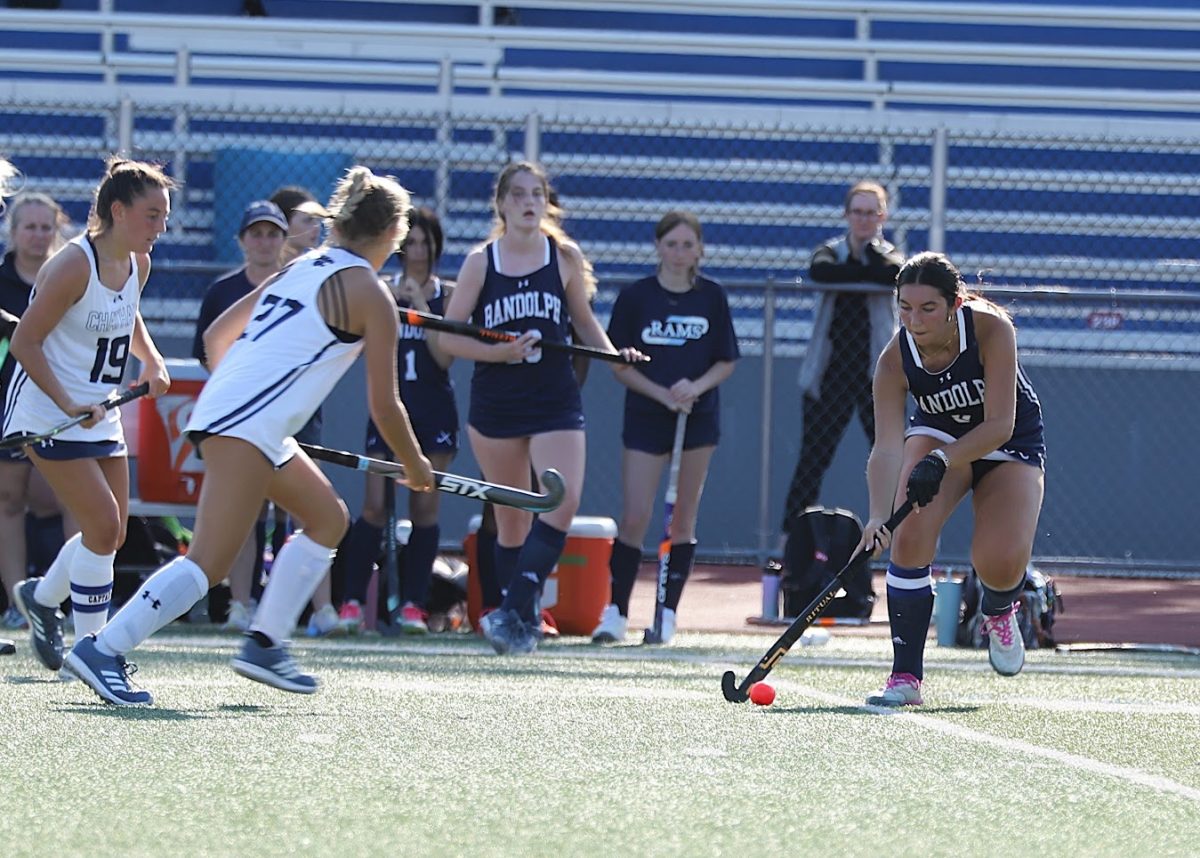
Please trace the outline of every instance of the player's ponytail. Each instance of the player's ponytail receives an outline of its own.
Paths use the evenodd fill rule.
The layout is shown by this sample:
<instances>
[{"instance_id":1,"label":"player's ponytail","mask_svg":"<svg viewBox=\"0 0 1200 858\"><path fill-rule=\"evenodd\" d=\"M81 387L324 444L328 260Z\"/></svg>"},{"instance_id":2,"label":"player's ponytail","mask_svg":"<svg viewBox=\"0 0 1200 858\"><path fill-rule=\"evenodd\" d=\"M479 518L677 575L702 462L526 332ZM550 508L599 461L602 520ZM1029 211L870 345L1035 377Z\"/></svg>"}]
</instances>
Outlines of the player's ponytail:
<instances>
[{"instance_id":1,"label":"player's ponytail","mask_svg":"<svg viewBox=\"0 0 1200 858\"><path fill-rule=\"evenodd\" d=\"M4 211L4 197L16 192L17 186L21 175L17 168L4 158L0 158L0 212Z\"/></svg>"},{"instance_id":2,"label":"player's ponytail","mask_svg":"<svg viewBox=\"0 0 1200 858\"><path fill-rule=\"evenodd\" d=\"M327 206L330 223L341 239L351 243L373 239L384 233L398 220L401 227L396 240L398 247L408 232L408 215L411 205L410 193L393 179L376 175L368 168L360 165L350 168L338 184Z\"/></svg>"}]
</instances>

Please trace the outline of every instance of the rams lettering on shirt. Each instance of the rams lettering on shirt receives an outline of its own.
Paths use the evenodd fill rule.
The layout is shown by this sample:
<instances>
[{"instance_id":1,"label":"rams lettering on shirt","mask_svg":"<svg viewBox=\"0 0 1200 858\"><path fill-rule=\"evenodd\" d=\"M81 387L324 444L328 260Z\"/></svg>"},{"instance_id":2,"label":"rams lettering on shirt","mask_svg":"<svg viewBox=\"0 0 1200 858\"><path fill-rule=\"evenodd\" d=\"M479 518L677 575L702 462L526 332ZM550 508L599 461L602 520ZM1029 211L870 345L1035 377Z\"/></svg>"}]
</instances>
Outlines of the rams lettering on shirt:
<instances>
[{"instance_id":1,"label":"rams lettering on shirt","mask_svg":"<svg viewBox=\"0 0 1200 858\"><path fill-rule=\"evenodd\" d=\"M653 320L641 331L641 340L648 345L657 345L680 346L689 340L701 340L709 330L709 320L700 316L669 316L664 320Z\"/></svg>"}]
</instances>

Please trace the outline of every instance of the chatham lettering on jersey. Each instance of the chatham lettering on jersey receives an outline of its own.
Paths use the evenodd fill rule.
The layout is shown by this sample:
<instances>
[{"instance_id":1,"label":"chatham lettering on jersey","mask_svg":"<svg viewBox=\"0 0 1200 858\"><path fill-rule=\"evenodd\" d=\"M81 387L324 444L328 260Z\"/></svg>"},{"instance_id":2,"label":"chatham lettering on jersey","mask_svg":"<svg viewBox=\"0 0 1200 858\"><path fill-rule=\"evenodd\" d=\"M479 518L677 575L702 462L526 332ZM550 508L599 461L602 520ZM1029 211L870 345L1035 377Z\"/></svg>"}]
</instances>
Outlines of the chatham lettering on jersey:
<instances>
[{"instance_id":1,"label":"chatham lettering on jersey","mask_svg":"<svg viewBox=\"0 0 1200 858\"><path fill-rule=\"evenodd\" d=\"M126 329L133 325L135 320L137 309L132 306L124 305L117 309L105 312L89 312L86 324L87 331L102 333Z\"/></svg>"},{"instance_id":2,"label":"chatham lettering on jersey","mask_svg":"<svg viewBox=\"0 0 1200 858\"><path fill-rule=\"evenodd\" d=\"M669 316L664 320L654 320L641 331L642 342L651 345L668 345L679 346L690 340L701 340L709 330L709 320L700 316Z\"/></svg>"},{"instance_id":3,"label":"chatham lettering on jersey","mask_svg":"<svg viewBox=\"0 0 1200 858\"><path fill-rule=\"evenodd\" d=\"M926 395L917 398L918 405L925 414L942 414L949 411L983 405L985 384L983 379L972 379L959 382L934 394Z\"/></svg>"},{"instance_id":4,"label":"chatham lettering on jersey","mask_svg":"<svg viewBox=\"0 0 1200 858\"><path fill-rule=\"evenodd\" d=\"M484 306L484 327L495 327L514 320L530 318L539 318L552 320L556 324L561 324L562 300L551 294L539 291L517 293L505 296Z\"/></svg>"}]
</instances>

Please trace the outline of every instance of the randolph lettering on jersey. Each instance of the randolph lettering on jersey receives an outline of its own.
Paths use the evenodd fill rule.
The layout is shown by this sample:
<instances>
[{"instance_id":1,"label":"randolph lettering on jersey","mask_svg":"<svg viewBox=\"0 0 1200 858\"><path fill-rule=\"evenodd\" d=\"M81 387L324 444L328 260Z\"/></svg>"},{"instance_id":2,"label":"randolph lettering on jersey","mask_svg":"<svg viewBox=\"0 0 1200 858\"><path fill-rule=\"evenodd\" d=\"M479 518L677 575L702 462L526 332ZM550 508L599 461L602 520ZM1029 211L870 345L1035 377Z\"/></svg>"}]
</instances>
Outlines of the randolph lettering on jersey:
<instances>
[{"instance_id":1,"label":"randolph lettering on jersey","mask_svg":"<svg viewBox=\"0 0 1200 858\"><path fill-rule=\"evenodd\" d=\"M540 290L507 295L485 306L484 311L484 327L496 327L513 320L529 318L540 318L552 320L556 324L561 324L562 300L558 297Z\"/></svg>"}]
</instances>

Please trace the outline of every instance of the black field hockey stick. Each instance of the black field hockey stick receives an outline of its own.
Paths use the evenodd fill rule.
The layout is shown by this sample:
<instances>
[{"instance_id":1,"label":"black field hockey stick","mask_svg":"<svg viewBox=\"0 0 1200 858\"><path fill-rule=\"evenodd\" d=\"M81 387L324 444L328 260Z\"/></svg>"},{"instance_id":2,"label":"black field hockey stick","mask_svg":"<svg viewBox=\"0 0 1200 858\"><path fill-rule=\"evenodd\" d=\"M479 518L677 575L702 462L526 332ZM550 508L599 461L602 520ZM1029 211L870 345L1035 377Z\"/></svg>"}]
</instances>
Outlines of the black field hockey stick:
<instances>
[{"instance_id":1,"label":"black field hockey stick","mask_svg":"<svg viewBox=\"0 0 1200 858\"><path fill-rule=\"evenodd\" d=\"M834 598L836 593L841 587L843 578L863 551L854 553L844 566L837 572L829 583L796 618L739 685L733 671L726 671L722 678L722 690L725 699L730 702L745 702L748 698L749 689L755 684L764 680L778 662L814 622ZM913 509L911 501L906 501L893 514L883 526L891 534Z\"/></svg>"},{"instance_id":2,"label":"black field hockey stick","mask_svg":"<svg viewBox=\"0 0 1200 858\"><path fill-rule=\"evenodd\" d=\"M470 323L444 319L443 317L410 308L399 308L401 321L413 326L425 327L439 331L468 336L484 342L508 342L518 339L519 335L508 331L482 327ZM651 359L644 355L640 361L629 361L620 353L608 352L597 348L572 343L542 340L537 343L537 348L566 352L622 364L629 363L647 362Z\"/></svg>"},{"instance_id":3,"label":"black field hockey stick","mask_svg":"<svg viewBox=\"0 0 1200 858\"><path fill-rule=\"evenodd\" d=\"M395 629L400 610L401 600L398 544L397 540L396 483L389 479L384 483L384 501L386 516L386 531L384 535L385 556L384 565L384 585L386 589L386 608L387 626L389 631Z\"/></svg>"},{"instance_id":4,"label":"black field hockey stick","mask_svg":"<svg viewBox=\"0 0 1200 858\"><path fill-rule=\"evenodd\" d=\"M505 485L492 483L459 475L434 471L435 487L442 492L536 513L545 513L558 508L565 495L565 486L561 474L552 468L541 473L541 481L548 491L542 494ZM300 448L314 459L387 477L398 478L405 476L404 466L398 463L307 444L299 444Z\"/></svg>"},{"instance_id":5,"label":"black field hockey stick","mask_svg":"<svg viewBox=\"0 0 1200 858\"><path fill-rule=\"evenodd\" d=\"M669 477L664 499L664 534L659 546L656 596L654 617L652 627L644 631L643 643L655 645L663 643L662 632L662 619L666 601L671 545L671 527L677 496L681 460L688 416L686 412L678 412L669 468Z\"/></svg>"},{"instance_id":6,"label":"black field hockey stick","mask_svg":"<svg viewBox=\"0 0 1200 858\"><path fill-rule=\"evenodd\" d=\"M0 449L6 449L34 444L49 440L69 429L79 425L91 417L90 413L74 417L61 423L45 432L36 434L26 433L11 436L0 441ZM150 386L146 381L117 396L99 404L107 411L125 404L148 394Z\"/></svg>"}]
</instances>

